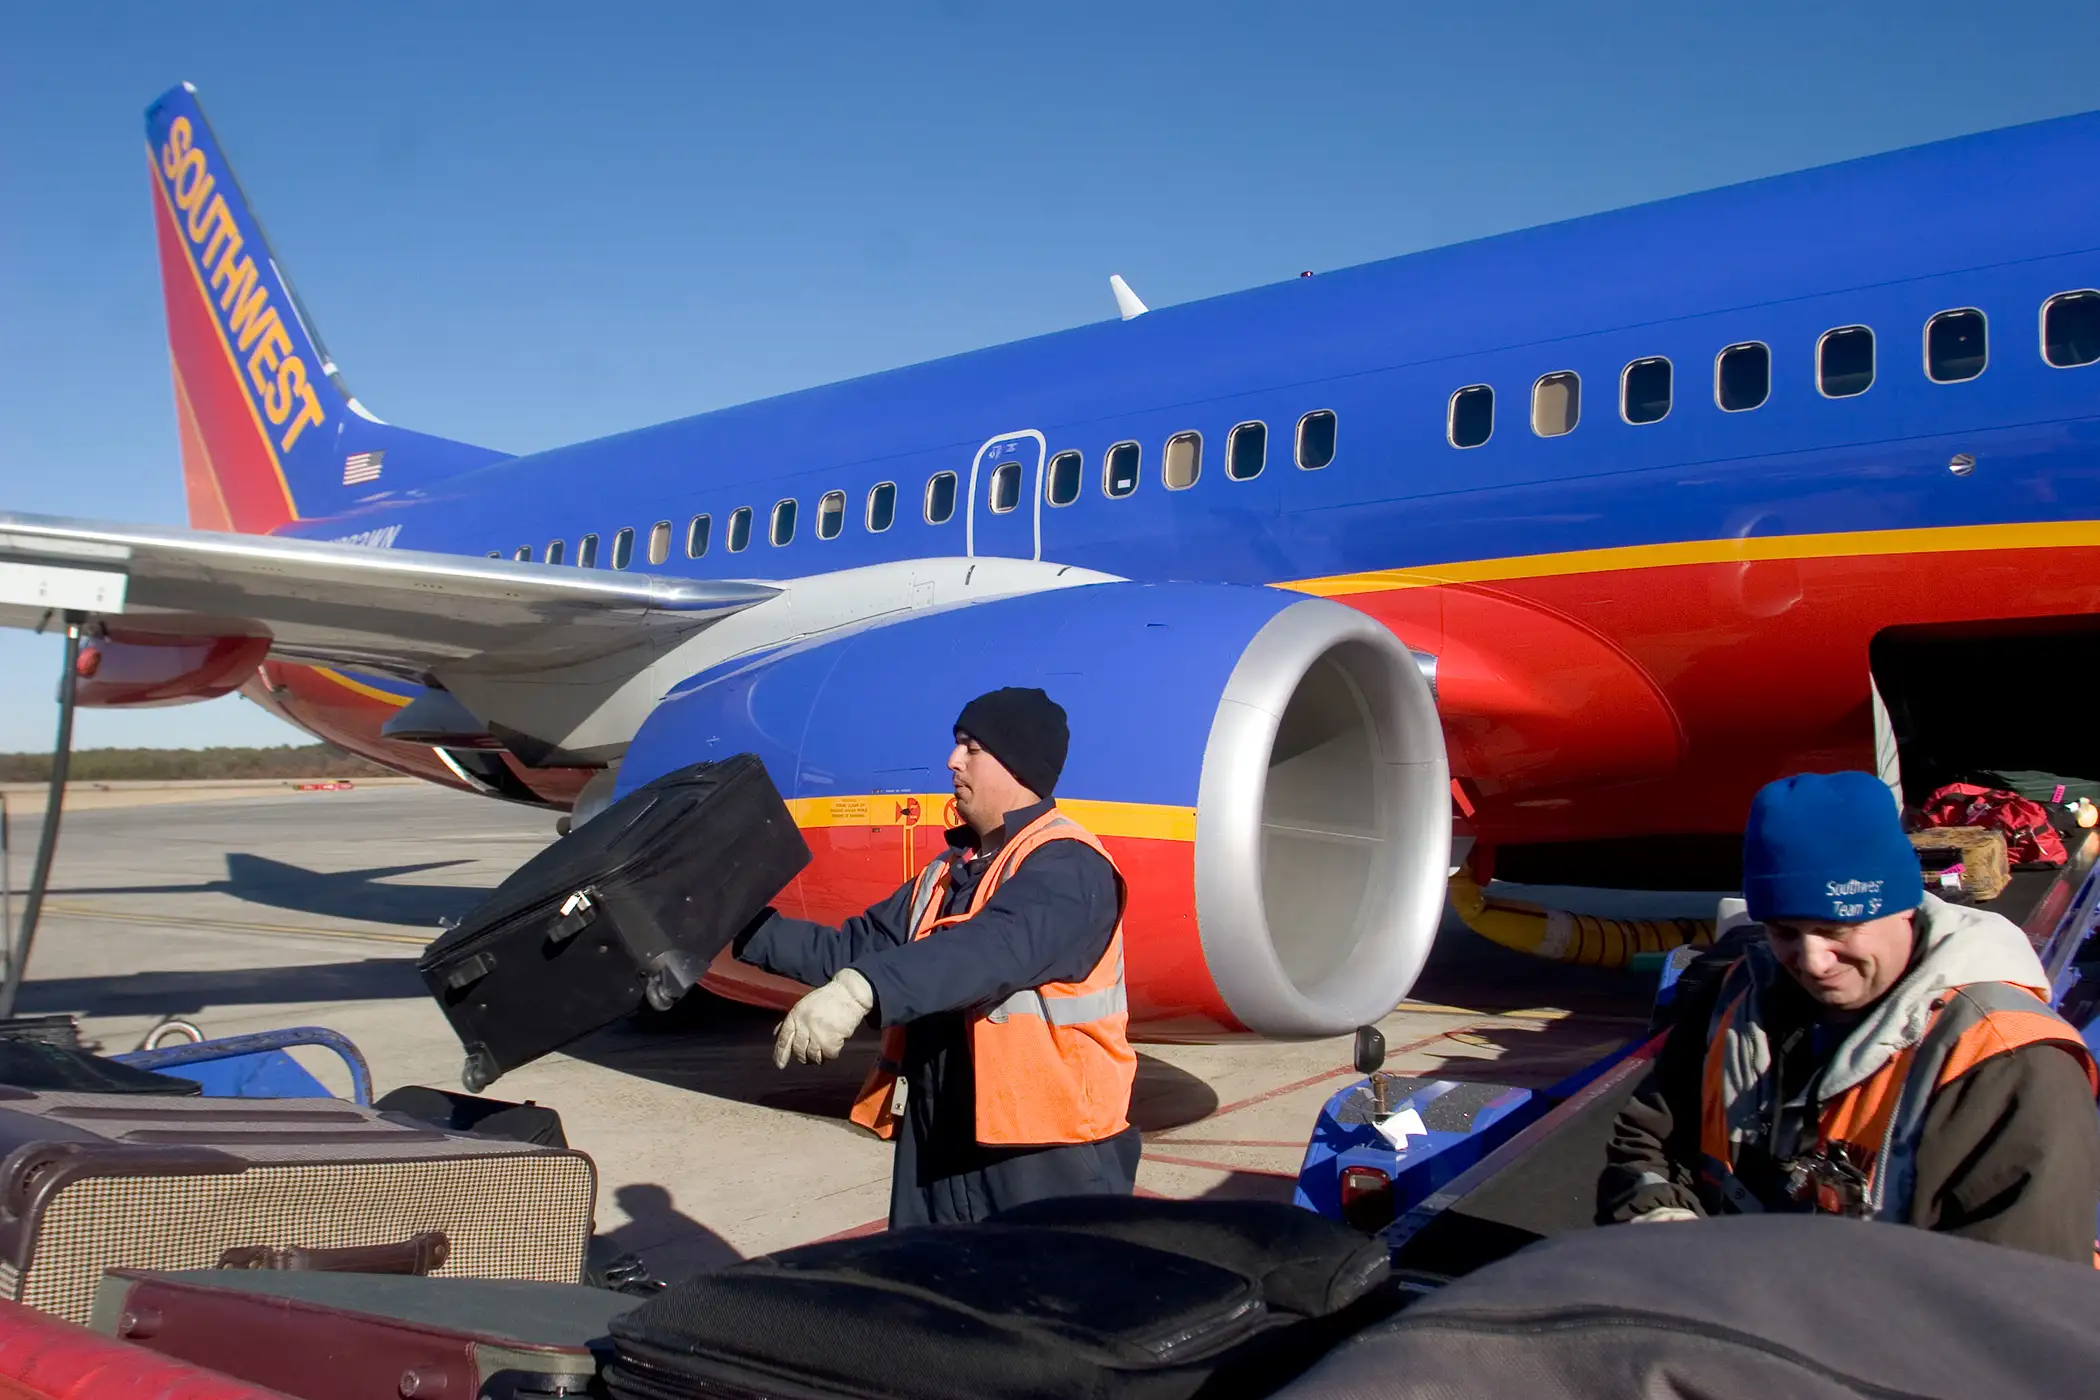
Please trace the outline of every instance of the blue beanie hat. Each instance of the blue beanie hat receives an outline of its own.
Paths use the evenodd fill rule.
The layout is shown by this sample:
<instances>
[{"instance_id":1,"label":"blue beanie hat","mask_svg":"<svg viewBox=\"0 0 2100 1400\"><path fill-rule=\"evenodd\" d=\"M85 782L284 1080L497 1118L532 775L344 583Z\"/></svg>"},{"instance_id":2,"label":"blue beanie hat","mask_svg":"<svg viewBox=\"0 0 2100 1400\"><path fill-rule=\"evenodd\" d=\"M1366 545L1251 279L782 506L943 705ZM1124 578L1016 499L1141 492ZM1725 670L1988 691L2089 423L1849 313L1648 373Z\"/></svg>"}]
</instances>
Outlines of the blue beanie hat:
<instances>
[{"instance_id":1,"label":"blue beanie hat","mask_svg":"<svg viewBox=\"0 0 2100 1400\"><path fill-rule=\"evenodd\" d=\"M1773 920L1856 923L1914 909L1923 901L1920 861L1905 834L1890 789L1870 773L1851 771L1831 774L1801 774L1768 784L1754 798L1744 839L1744 893L1750 918L1761 923Z\"/></svg>"}]
</instances>

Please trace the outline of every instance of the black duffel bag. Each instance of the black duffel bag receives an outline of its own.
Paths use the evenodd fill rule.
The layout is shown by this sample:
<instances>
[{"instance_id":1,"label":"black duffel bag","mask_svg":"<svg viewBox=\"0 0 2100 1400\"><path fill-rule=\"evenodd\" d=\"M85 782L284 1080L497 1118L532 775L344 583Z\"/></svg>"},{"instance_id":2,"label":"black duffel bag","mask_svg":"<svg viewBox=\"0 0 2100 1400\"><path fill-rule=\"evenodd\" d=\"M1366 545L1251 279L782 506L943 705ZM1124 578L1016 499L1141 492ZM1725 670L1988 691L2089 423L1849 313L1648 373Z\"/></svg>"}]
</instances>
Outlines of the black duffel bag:
<instances>
[{"instance_id":1,"label":"black duffel bag","mask_svg":"<svg viewBox=\"0 0 2100 1400\"><path fill-rule=\"evenodd\" d=\"M604 1376L616 1400L679 1400L694 1396L821 1400L855 1397L931 1400L1209 1400L1262 1395L1311 1362L1361 1320L1337 1320L1378 1303L1386 1277L1382 1247L1329 1220L1276 1204L1083 1198L1039 1203L985 1224L932 1226L798 1247L679 1283L613 1325L617 1357Z\"/></svg>"},{"instance_id":2,"label":"black duffel bag","mask_svg":"<svg viewBox=\"0 0 2100 1400\"><path fill-rule=\"evenodd\" d=\"M2055 1400L2100 1392L2100 1276L2092 1267L1903 1226L1820 1216L1761 1216L1604 1228L1553 1238L1453 1282L1398 1316L1353 1336L1275 1397L1280 1400L1544 1400L1880 1400L1923 1397Z\"/></svg>"}]
</instances>

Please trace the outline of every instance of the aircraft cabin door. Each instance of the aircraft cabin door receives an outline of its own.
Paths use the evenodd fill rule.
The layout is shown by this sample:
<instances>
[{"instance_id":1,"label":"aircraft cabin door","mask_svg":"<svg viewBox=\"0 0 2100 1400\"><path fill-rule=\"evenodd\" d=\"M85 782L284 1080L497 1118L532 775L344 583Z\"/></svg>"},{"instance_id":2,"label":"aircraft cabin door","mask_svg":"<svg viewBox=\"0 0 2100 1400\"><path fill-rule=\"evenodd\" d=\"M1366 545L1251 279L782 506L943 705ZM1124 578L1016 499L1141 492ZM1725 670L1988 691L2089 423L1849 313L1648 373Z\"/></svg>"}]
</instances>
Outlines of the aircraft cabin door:
<instances>
[{"instance_id":1,"label":"aircraft cabin door","mask_svg":"<svg viewBox=\"0 0 2100 1400\"><path fill-rule=\"evenodd\" d=\"M1040 558L1041 479L1046 447L1044 435L1033 429L995 436L981 447L970 469L965 551L972 557Z\"/></svg>"}]
</instances>

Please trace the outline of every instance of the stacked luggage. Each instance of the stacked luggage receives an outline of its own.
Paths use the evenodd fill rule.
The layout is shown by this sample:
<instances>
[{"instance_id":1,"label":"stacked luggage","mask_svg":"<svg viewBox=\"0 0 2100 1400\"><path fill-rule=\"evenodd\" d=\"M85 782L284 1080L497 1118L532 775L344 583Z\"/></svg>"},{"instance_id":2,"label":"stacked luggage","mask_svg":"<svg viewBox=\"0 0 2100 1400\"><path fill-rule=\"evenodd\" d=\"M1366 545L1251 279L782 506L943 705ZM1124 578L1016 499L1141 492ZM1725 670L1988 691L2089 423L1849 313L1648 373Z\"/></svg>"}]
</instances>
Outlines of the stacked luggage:
<instances>
[{"instance_id":1,"label":"stacked luggage","mask_svg":"<svg viewBox=\"0 0 2100 1400\"><path fill-rule=\"evenodd\" d=\"M337 1273L113 1270L101 1283L92 1308L95 1329L181 1361L216 1369L306 1400L347 1400L376 1395L510 1396L600 1393L627 1400L683 1400L687 1397L906 1397L941 1400L1045 1396L1262 1396L1305 1368L1341 1338L1393 1310L1383 1246L1343 1226L1285 1205L1083 1198L1041 1203L985 1225L935 1227L794 1248L677 1284L648 1301L617 1292L553 1284Z\"/></svg>"},{"instance_id":2,"label":"stacked luggage","mask_svg":"<svg viewBox=\"0 0 2100 1400\"><path fill-rule=\"evenodd\" d=\"M472 1277L574 1283L581 1277L593 1219L596 1168L582 1152L458 1132L339 1100L227 1099L175 1094L63 1092L0 1086L0 1297L84 1324L106 1268L173 1270L245 1266L423 1269Z\"/></svg>"}]
</instances>

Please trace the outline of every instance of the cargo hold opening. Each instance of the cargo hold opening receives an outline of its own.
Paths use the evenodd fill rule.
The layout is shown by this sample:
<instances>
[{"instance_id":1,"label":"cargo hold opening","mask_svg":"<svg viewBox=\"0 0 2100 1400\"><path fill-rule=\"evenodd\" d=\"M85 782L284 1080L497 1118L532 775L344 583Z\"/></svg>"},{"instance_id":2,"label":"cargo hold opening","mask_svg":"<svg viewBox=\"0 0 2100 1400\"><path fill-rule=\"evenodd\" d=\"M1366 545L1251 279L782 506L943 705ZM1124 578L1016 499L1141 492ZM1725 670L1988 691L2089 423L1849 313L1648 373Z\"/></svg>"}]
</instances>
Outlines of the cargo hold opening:
<instances>
[{"instance_id":1,"label":"cargo hold opening","mask_svg":"<svg viewBox=\"0 0 2100 1400\"><path fill-rule=\"evenodd\" d=\"M2080 616L1888 629L1870 644L1870 666L1893 732L1906 804L1916 805L1948 782L1970 782L1997 787L2046 789L2061 780L2072 786L2071 796L2100 781L2100 726L2087 721L2086 706L2100 691L2100 618Z\"/></svg>"}]
</instances>

